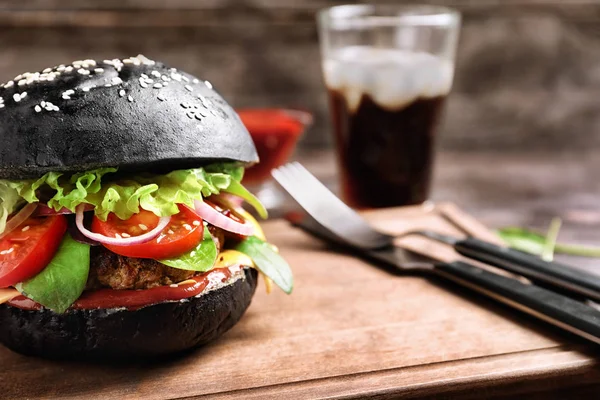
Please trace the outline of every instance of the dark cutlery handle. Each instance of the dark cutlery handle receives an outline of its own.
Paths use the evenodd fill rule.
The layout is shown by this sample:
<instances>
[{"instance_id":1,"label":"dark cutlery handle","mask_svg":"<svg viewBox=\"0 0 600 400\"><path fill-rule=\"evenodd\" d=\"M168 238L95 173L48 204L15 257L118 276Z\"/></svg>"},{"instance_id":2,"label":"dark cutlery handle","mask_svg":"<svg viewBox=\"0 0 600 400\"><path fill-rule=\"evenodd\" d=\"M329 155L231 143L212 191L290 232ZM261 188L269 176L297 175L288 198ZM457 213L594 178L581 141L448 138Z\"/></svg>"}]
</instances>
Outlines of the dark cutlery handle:
<instances>
[{"instance_id":1,"label":"dark cutlery handle","mask_svg":"<svg viewBox=\"0 0 600 400\"><path fill-rule=\"evenodd\" d=\"M575 293L600 302L600 276L587 273L570 266L554 262L547 262L536 256L512 249L500 246L473 238L469 238L458 242L454 246L457 252L465 256L518 274L539 282L543 282L570 292Z\"/></svg>"},{"instance_id":2,"label":"dark cutlery handle","mask_svg":"<svg viewBox=\"0 0 600 400\"><path fill-rule=\"evenodd\" d=\"M600 311L594 308L570 298L531 284L524 283L516 279L496 274L463 262L454 262L436 264L434 271L446 278L465 287L469 288L512 307L599 344L600 344Z\"/></svg>"}]
</instances>

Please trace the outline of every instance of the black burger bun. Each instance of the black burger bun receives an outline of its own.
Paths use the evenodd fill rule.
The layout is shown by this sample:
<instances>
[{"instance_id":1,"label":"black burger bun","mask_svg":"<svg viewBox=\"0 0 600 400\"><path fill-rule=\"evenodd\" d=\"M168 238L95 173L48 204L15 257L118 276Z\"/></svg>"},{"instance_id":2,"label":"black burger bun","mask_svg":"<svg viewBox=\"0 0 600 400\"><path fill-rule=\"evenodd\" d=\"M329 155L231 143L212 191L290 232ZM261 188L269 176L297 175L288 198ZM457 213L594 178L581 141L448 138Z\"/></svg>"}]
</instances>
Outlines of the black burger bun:
<instances>
[{"instance_id":1,"label":"black burger bun","mask_svg":"<svg viewBox=\"0 0 600 400\"><path fill-rule=\"evenodd\" d=\"M69 310L64 314L57 314L49 310L25 310L7 305L0 305L0 342L12 350L27 355L55 359L112 361L116 360L131 361L153 358L179 353L202 345L218 337L235 325L248 307L257 285L257 270L246 268L240 278L231 283L197 297L177 302L165 302L132 311L121 309Z\"/></svg>"},{"instance_id":2,"label":"black burger bun","mask_svg":"<svg viewBox=\"0 0 600 400\"><path fill-rule=\"evenodd\" d=\"M25 73L0 86L0 179L22 179L38 177L50 171L73 173L103 167L119 167L121 171L172 170L199 166L218 161L235 161L248 166L259 160L251 137L236 113L208 82L141 56L131 58L99 61L85 60L46 69L38 73Z\"/></svg>"}]
</instances>

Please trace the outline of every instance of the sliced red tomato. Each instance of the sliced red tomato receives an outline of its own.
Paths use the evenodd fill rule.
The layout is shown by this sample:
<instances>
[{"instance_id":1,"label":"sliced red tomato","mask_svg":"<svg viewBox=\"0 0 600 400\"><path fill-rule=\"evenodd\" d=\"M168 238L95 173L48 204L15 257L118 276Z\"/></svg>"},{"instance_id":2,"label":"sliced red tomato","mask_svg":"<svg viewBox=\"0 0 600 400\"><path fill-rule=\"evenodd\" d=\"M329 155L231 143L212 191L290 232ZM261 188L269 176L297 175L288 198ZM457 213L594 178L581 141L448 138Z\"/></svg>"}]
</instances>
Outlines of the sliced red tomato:
<instances>
[{"instance_id":1,"label":"sliced red tomato","mask_svg":"<svg viewBox=\"0 0 600 400\"><path fill-rule=\"evenodd\" d=\"M176 257L194 249L202 239L204 226L200 217L187 207L179 204L179 213L172 216L169 225L154 239L145 243L125 246L113 245L103 245L116 254L128 257L140 258L161 259ZM106 222L94 217L92 223L92 231L110 237L133 237L138 236L156 227L160 218L150 211L143 210L139 213L134 215L129 220L122 220L112 213L108 217Z\"/></svg>"},{"instance_id":2,"label":"sliced red tomato","mask_svg":"<svg viewBox=\"0 0 600 400\"><path fill-rule=\"evenodd\" d=\"M18 227L0 240L0 288L11 286L35 276L48 265L55 254L67 229L67 221L65 216L61 215L46 217L31 217Z\"/></svg>"}]
</instances>

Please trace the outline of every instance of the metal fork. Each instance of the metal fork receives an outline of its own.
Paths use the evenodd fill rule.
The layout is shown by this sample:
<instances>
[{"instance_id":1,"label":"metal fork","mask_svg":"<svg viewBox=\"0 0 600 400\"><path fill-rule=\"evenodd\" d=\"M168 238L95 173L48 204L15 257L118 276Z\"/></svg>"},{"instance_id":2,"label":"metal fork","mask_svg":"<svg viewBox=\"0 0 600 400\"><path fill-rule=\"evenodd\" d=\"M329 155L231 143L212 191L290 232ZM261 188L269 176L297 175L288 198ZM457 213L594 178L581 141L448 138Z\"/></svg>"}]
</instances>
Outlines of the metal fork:
<instances>
[{"instance_id":1,"label":"metal fork","mask_svg":"<svg viewBox=\"0 0 600 400\"><path fill-rule=\"evenodd\" d=\"M586 298L600 302L600 277L570 266L554 262L549 262L513 249L503 247L472 237L460 239L425 230L406 232L400 236L413 234L420 235L452 246L456 251L464 256L525 277L533 281L581 298ZM392 246L395 237L375 230L367 222L332 193L304 167L297 162L285 165L272 172L273 176L304 209L313 218L350 245L364 249L376 249Z\"/></svg>"},{"instance_id":2,"label":"metal fork","mask_svg":"<svg viewBox=\"0 0 600 400\"><path fill-rule=\"evenodd\" d=\"M326 227L350 245L363 249L376 249L393 245L394 237L375 230L358 214L336 196L303 166L297 162L293 162L273 170L272 175L275 179L302 207L306 212L318 222Z\"/></svg>"},{"instance_id":3,"label":"metal fork","mask_svg":"<svg viewBox=\"0 0 600 400\"><path fill-rule=\"evenodd\" d=\"M393 237L376 231L357 214L334 195L302 166L298 163L292 163L272 171L272 175L280 184L304 209L309 215L292 222L308 232L327 241L345 247L366 259L394 267L400 272L418 271L436 274L516 309L594 342L600 344L600 312L594 308L565 296L529 283L490 272L467 263L458 261L446 263L393 246Z\"/></svg>"}]
</instances>

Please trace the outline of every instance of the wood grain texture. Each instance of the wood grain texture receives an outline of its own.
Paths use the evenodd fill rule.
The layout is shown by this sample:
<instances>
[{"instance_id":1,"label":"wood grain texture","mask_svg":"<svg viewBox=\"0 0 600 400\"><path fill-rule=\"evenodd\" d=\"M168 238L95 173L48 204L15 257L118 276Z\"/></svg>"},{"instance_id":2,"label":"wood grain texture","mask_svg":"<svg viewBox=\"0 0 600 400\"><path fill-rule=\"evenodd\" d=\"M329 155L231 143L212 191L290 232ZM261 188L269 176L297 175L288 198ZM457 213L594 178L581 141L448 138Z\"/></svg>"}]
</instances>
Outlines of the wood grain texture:
<instances>
[{"instance_id":1,"label":"wood grain texture","mask_svg":"<svg viewBox=\"0 0 600 400\"><path fill-rule=\"evenodd\" d=\"M438 280L415 276L394 276L350 256L335 253L323 244L280 221L265 223L267 234L293 266L296 283L294 293L289 297L278 291L266 296L261 285L247 314L237 326L220 340L183 358L149 365L114 366L51 362L23 357L0 348L0 388L5 399L38 398L69 399L108 398L132 399L229 398L272 399L285 398L408 398L422 396L455 396L459 398L476 398L485 395L498 398L543 392L545 399L567 387L572 395L599 389L600 369L589 345L552 328ZM398 233L413 226L433 226L446 232L457 232L429 210L424 215L419 207L375 212L366 215L378 228ZM486 232L478 223L473 229Z\"/></svg>"}]
</instances>

